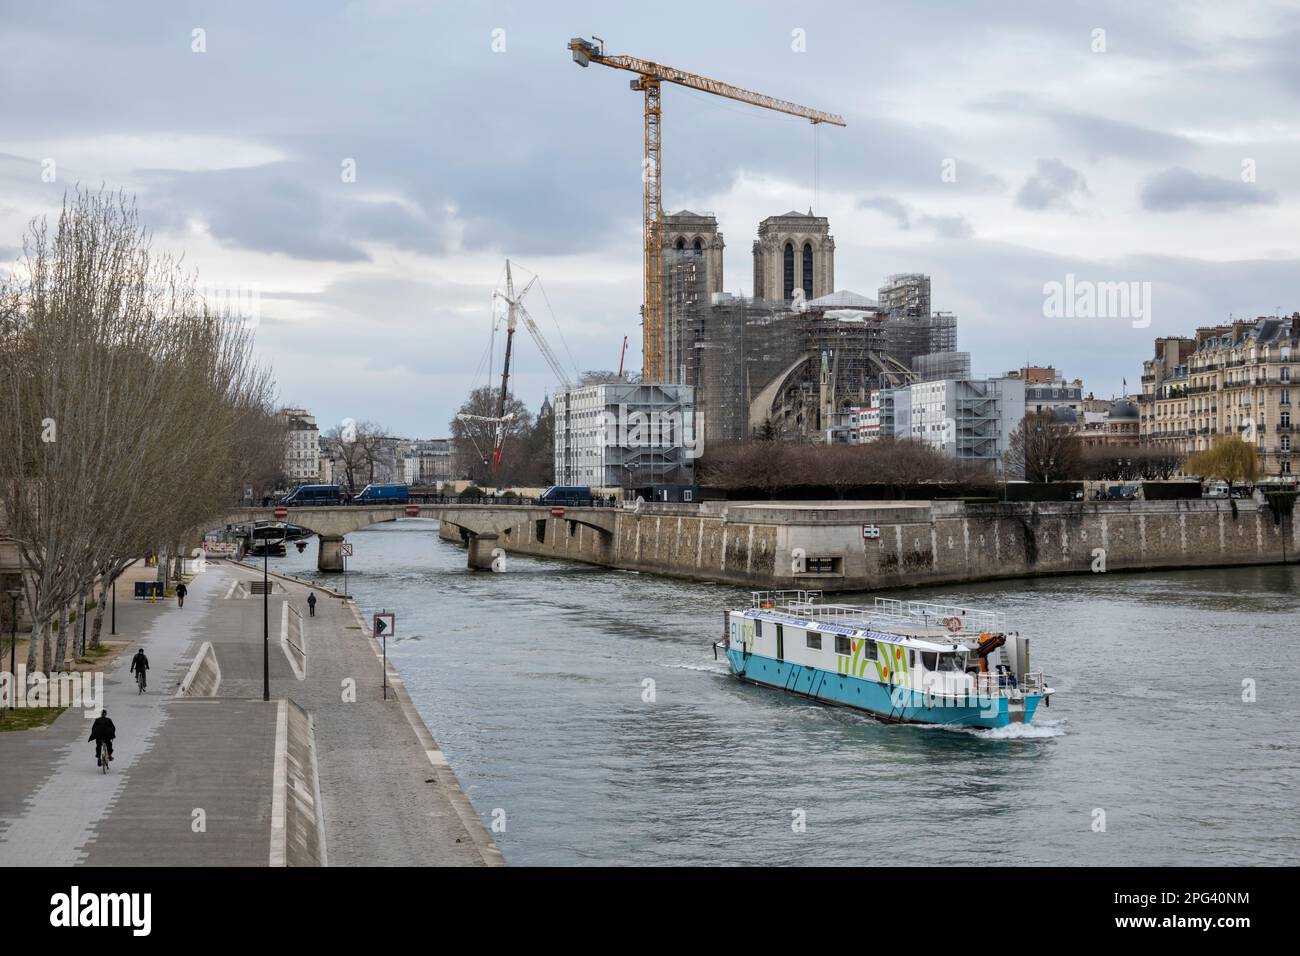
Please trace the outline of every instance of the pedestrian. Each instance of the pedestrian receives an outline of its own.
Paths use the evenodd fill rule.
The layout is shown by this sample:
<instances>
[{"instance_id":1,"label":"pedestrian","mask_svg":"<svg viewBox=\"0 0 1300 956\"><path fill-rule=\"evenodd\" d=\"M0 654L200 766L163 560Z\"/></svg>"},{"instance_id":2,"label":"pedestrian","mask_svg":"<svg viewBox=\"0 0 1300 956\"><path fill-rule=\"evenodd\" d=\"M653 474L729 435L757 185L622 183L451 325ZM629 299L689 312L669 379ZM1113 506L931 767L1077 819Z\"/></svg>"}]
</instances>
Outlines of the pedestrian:
<instances>
[{"instance_id":1,"label":"pedestrian","mask_svg":"<svg viewBox=\"0 0 1300 956\"><path fill-rule=\"evenodd\" d=\"M309 612L309 616L314 617L317 600L314 592L310 592L307 601Z\"/></svg>"},{"instance_id":2,"label":"pedestrian","mask_svg":"<svg viewBox=\"0 0 1300 956\"><path fill-rule=\"evenodd\" d=\"M183 607L185 597L187 594L187 587L183 582L177 584L176 592L179 607Z\"/></svg>"}]
</instances>

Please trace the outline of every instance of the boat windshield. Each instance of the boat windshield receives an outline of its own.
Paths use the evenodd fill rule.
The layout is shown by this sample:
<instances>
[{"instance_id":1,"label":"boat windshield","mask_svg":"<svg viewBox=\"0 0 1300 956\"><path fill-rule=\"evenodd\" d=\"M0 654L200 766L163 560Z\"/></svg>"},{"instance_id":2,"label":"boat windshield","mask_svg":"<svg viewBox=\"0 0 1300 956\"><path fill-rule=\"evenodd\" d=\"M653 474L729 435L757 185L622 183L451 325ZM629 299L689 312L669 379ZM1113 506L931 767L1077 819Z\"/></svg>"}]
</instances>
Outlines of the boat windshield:
<instances>
[{"instance_id":1,"label":"boat windshield","mask_svg":"<svg viewBox=\"0 0 1300 956\"><path fill-rule=\"evenodd\" d=\"M940 653L938 663L938 671L945 671L964 672L964 655L959 653Z\"/></svg>"}]
</instances>

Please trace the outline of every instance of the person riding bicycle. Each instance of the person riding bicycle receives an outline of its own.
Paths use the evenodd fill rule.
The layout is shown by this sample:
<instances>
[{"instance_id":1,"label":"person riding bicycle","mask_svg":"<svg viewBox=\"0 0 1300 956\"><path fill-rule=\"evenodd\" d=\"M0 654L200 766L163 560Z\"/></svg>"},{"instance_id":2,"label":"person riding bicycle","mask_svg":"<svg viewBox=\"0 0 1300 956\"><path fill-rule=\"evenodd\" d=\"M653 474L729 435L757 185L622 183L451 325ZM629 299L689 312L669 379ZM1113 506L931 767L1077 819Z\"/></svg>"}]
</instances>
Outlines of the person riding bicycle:
<instances>
[{"instance_id":1,"label":"person riding bicycle","mask_svg":"<svg viewBox=\"0 0 1300 956\"><path fill-rule=\"evenodd\" d=\"M101 746L106 750L108 760L113 761L113 741L115 737L115 727L112 721L108 718L106 709L101 711L101 715L93 722L88 740L96 742L96 752L97 766L102 764Z\"/></svg>"},{"instance_id":2,"label":"person riding bicycle","mask_svg":"<svg viewBox=\"0 0 1300 956\"><path fill-rule=\"evenodd\" d=\"M142 647L133 658L131 663L130 672L136 674L143 688L147 682L147 675L146 673L150 665Z\"/></svg>"},{"instance_id":3,"label":"person riding bicycle","mask_svg":"<svg viewBox=\"0 0 1300 956\"><path fill-rule=\"evenodd\" d=\"M176 590L176 594L178 601L178 607L183 607L185 597L187 596L188 590L184 583L178 583Z\"/></svg>"}]
</instances>

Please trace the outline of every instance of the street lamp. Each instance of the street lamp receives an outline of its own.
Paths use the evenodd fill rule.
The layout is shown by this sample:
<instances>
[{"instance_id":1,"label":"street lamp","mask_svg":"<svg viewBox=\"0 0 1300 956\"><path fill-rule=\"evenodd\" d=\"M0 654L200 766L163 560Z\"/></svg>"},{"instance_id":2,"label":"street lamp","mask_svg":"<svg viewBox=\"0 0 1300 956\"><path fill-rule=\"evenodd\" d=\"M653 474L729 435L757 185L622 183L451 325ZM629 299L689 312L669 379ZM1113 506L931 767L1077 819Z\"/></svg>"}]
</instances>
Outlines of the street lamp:
<instances>
[{"instance_id":1,"label":"street lamp","mask_svg":"<svg viewBox=\"0 0 1300 956\"><path fill-rule=\"evenodd\" d=\"M264 649L263 672L263 701L269 701L269 585L268 568L269 560L268 539L264 535L263 542L264 566L263 588L264 602Z\"/></svg>"},{"instance_id":2,"label":"street lamp","mask_svg":"<svg viewBox=\"0 0 1300 956\"><path fill-rule=\"evenodd\" d=\"M22 589L14 588L7 591L11 599L11 639L9 673L11 705L16 698L17 690L17 679L15 665L16 645L17 603L22 593Z\"/></svg>"}]
</instances>

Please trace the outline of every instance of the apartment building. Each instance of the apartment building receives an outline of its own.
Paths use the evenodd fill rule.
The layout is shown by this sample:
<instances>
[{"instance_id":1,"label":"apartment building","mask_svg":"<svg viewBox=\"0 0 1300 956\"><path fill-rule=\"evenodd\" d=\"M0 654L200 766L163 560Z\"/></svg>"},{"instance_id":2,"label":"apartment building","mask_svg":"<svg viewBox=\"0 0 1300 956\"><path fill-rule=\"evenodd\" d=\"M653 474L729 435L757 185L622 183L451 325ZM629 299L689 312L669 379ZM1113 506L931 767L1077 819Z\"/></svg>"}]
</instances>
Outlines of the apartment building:
<instances>
[{"instance_id":1,"label":"apartment building","mask_svg":"<svg viewBox=\"0 0 1300 956\"><path fill-rule=\"evenodd\" d=\"M559 486L628 487L662 483L693 484L694 464L700 448L696 441L694 387L675 384L635 384L614 382L583 384L560 392L554 402L555 481Z\"/></svg>"},{"instance_id":2,"label":"apartment building","mask_svg":"<svg viewBox=\"0 0 1300 956\"><path fill-rule=\"evenodd\" d=\"M320 472L320 433L315 419L307 410L299 408L284 408L277 415L286 427L287 435L284 469L285 476L290 485L319 482Z\"/></svg>"},{"instance_id":3,"label":"apartment building","mask_svg":"<svg viewBox=\"0 0 1300 956\"><path fill-rule=\"evenodd\" d=\"M1257 446L1264 479L1288 479L1293 476L1295 455L1292 396L1300 360L1300 312L1288 317L1264 317L1197 329L1194 337L1168 337L1156 340L1153 358L1143 362L1142 391L1139 402L1139 433L1142 443L1158 444L1188 455L1209 447L1218 436L1234 434Z\"/></svg>"}]
</instances>

